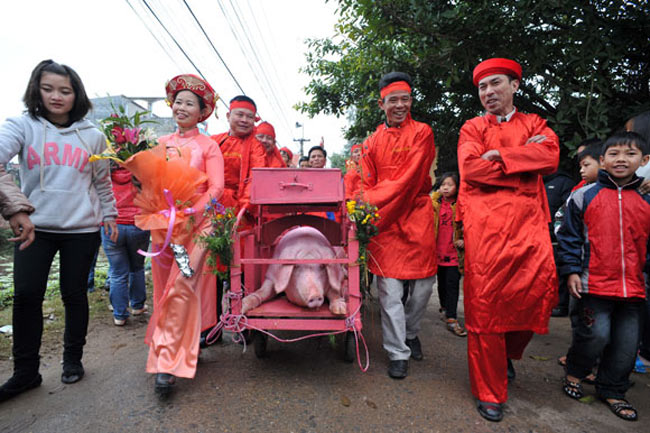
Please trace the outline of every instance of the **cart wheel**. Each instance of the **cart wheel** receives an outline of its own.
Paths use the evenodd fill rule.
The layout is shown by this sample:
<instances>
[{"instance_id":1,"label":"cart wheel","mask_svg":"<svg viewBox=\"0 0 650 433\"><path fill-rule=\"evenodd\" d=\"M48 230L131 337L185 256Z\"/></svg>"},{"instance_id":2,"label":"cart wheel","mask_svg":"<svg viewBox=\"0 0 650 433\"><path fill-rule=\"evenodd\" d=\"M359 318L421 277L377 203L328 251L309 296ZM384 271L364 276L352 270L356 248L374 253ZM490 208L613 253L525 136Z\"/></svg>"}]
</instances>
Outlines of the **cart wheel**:
<instances>
[{"instance_id":1,"label":"cart wheel","mask_svg":"<svg viewBox=\"0 0 650 433\"><path fill-rule=\"evenodd\" d=\"M257 358L262 358L266 356L268 337L267 335L261 332L255 332L253 336L252 336L255 354Z\"/></svg>"},{"instance_id":2,"label":"cart wheel","mask_svg":"<svg viewBox=\"0 0 650 433\"><path fill-rule=\"evenodd\" d=\"M354 362L356 359L356 344L353 332L345 332L344 349L344 361L350 363Z\"/></svg>"}]
</instances>

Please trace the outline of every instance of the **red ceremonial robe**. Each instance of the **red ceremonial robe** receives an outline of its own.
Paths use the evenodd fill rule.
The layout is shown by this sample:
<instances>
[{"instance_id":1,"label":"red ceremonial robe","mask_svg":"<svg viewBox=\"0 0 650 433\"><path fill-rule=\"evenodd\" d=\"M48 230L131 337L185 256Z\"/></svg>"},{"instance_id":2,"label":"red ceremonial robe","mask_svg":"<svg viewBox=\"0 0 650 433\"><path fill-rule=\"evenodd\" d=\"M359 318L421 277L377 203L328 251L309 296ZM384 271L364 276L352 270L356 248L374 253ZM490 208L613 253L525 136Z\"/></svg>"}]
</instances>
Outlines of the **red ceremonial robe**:
<instances>
[{"instance_id":1,"label":"red ceremonial robe","mask_svg":"<svg viewBox=\"0 0 650 433\"><path fill-rule=\"evenodd\" d=\"M361 166L353 161L349 159L346 163L347 170L344 177L345 195L346 200L353 200L360 193L362 180L361 177Z\"/></svg>"},{"instance_id":2,"label":"red ceremonial robe","mask_svg":"<svg viewBox=\"0 0 650 433\"><path fill-rule=\"evenodd\" d=\"M508 122L498 123L494 115L486 115L469 120L461 128L458 146L458 161L461 181L457 219L463 221L465 244L464 306L467 330L476 333L503 333L511 331L531 331L547 334L550 312L557 302L556 272L548 227L550 217L542 176L553 172L557 169L559 157L559 143L556 135L538 115L515 112ZM480 156L491 149L498 149L504 162L483 160ZM528 139L536 135L544 135L547 139L541 143L526 143Z\"/></svg>"},{"instance_id":3,"label":"red ceremonial robe","mask_svg":"<svg viewBox=\"0 0 650 433\"><path fill-rule=\"evenodd\" d=\"M398 127L389 127L385 124L380 125L376 130L363 144L362 168L363 178L363 196L366 201L377 206L380 218L378 222L379 234L370 241L368 248L369 254L368 263L370 271L379 276L398 279L421 279L433 276L437 270L434 229L434 213L429 195L432 185L429 172L435 157L434 137L431 128L426 124L414 121L410 116Z\"/></svg>"},{"instance_id":4,"label":"red ceremonial robe","mask_svg":"<svg viewBox=\"0 0 650 433\"><path fill-rule=\"evenodd\" d=\"M273 168L286 168L286 165L279 150L275 146L271 152L265 152L265 160L264 167Z\"/></svg>"},{"instance_id":5,"label":"red ceremonial robe","mask_svg":"<svg viewBox=\"0 0 650 433\"><path fill-rule=\"evenodd\" d=\"M224 179L225 183L224 192L220 203L227 207L234 207L237 213L243 207L249 207L250 195L251 167L265 167L265 153L263 147L252 133L243 139L235 136L230 135L226 132L211 137L219 146L223 155L224 161Z\"/></svg>"}]
</instances>

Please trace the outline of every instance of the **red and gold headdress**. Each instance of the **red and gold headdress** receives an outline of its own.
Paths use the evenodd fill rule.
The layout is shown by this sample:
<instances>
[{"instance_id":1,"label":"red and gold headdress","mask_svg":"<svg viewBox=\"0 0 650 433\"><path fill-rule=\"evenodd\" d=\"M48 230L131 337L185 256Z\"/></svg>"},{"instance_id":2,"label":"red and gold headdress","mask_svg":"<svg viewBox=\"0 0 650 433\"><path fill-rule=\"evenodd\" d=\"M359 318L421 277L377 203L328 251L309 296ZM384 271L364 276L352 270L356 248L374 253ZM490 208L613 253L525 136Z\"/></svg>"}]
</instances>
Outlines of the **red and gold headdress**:
<instances>
[{"instance_id":1,"label":"red and gold headdress","mask_svg":"<svg viewBox=\"0 0 650 433\"><path fill-rule=\"evenodd\" d=\"M219 97L210 84L201 78L192 74L181 74L169 80L166 84L165 88L167 97L166 98L168 105L172 105L176 95L179 91L188 90L192 92L202 99L209 111L199 119L200 122L204 121L211 115L214 110Z\"/></svg>"}]
</instances>

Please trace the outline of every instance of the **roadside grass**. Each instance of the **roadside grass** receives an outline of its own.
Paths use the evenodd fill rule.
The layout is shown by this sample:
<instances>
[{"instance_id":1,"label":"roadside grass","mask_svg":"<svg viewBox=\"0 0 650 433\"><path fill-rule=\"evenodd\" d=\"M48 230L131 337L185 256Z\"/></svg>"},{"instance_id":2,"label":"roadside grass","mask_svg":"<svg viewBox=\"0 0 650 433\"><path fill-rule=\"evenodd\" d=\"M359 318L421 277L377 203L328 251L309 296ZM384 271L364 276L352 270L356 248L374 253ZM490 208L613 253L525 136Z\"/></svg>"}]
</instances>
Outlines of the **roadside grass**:
<instances>
[{"instance_id":1,"label":"roadside grass","mask_svg":"<svg viewBox=\"0 0 650 433\"><path fill-rule=\"evenodd\" d=\"M43 309L44 329L42 343L42 353L54 347L62 346L65 321L64 307L60 297L59 282L59 259L57 254L53 261L48 280ZM13 244L5 239L11 236L11 231L4 229L0 229L0 327L12 324L13 284ZM101 248L95 271L95 292L88 293L90 320L110 318L111 314L108 308L109 302L108 292L103 289L108 270L108 262ZM8 360L11 356L12 336L7 334L0 334L0 360Z\"/></svg>"}]
</instances>

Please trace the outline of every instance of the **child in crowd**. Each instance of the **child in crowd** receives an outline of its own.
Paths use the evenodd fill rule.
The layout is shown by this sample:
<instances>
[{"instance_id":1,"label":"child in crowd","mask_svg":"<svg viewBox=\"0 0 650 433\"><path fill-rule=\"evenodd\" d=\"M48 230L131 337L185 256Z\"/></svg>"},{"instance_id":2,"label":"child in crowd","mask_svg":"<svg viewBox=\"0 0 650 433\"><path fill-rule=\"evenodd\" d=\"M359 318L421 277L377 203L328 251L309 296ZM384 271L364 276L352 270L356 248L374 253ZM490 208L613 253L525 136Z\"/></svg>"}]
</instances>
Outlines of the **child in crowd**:
<instances>
[{"instance_id":1,"label":"child in crowd","mask_svg":"<svg viewBox=\"0 0 650 433\"><path fill-rule=\"evenodd\" d=\"M625 394L630 385L629 377L634 367L646 294L643 274L650 237L650 194L641 194L637 189L643 180L634 174L642 163L647 163L649 156L648 143L639 135L633 132L622 132L614 135L604 143L600 157L601 169L596 183L584 187L573 193L568 201L565 221L558 232L560 273L568 276L568 288L577 301L576 309L578 316L573 332L572 344L567 355L567 373L564 379L563 391L570 397L576 399L583 397L581 382L590 372L597 358L601 359L596 379L596 393L619 418L631 421L638 420L637 410L625 399Z\"/></svg>"},{"instance_id":2,"label":"child in crowd","mask_svg":"<svg viewBox=\"0 0 650 433\"><path fill-rule=\"evenodd\" d=\"M442 320L446 322L448 330L461 337L465 337L467 333L459 323L457 319L457 307L459 296L459 289L460 277L463 271L463 252L464 242L462 238L462 229L455 219L455 213L459 179L456 172L447 172L442 175L439 191L433 192L431 196L435 215L435 234L437 242L437 260L438 264L437 279L438 291L442 316Z\"/></svg>"},{"instance_id":3,"label":"child in crowd","mask_svg":"<svg viewBox=\"0 0 650 433\"><path fill-rule=\"evenodd\" d=\"M600 164L600 156L603 142L595 138L591 138L583 141L579 147L578 157L578 161L580 169L581 181L573 190L572 192L597 181ZM554 228L556 235L563 221L566 208L566 204L556 212L554 220ZM575 324L578 319L574 308L569 308L572 328L574 328ZM589 384L594 384L595 378L595 374L591 373L582 381ZM566 278L560 275L560 283L563 289L566 293ZM566 356L562 356L557 360L561 366L566 367ZM567 300L569 306L573 306L575 302L572 300ZM568 296L568 292L566 296L561 289L559 297Z\"/></svg>"}]
</instances>

